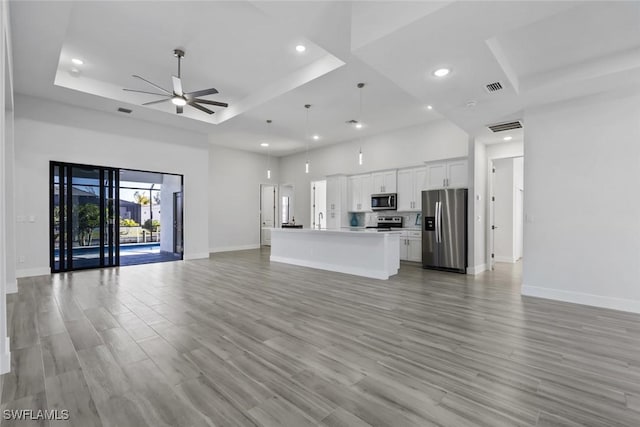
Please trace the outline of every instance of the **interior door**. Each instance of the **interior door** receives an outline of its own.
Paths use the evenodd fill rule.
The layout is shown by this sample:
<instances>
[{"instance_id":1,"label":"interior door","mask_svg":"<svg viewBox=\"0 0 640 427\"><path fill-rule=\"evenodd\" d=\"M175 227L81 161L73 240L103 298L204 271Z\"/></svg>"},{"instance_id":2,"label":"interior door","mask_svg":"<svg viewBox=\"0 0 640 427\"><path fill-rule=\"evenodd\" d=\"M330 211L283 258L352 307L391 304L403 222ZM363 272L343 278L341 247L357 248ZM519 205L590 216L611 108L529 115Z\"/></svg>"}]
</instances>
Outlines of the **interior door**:
<instances>
[{"instance_id":1,"label":"interior door","mask_svg":"<svg viewBox=\"0 0 640 427\"><path fill-rule=\"evenodd\" d=\"M467 189L448 189L440 191L440 200L441 204L440 213L441 232L440 255L440 267L449 269L462 270L466 269L467 265L467 235L466 231L467 227Z\"/></svg>"},{"instance_id":2,"label":"interior door","mask_svg":"<svg viewBox=\"0 0 640 427\"><path fill-rule=\"evenodd\" d=\"M271 230L275 225L276 197L275 186L271 185L261 185L261 245L270 246L271 244Z\"/></svg>"},{"instance_id":3,"label":"interior door","mask_svg":"<svg viewBox=\"0 0 640 427\"><path fill-rule=\"evenodd\" d=\"M184 249L183 246L184 242L183 235L183 199L182 192L174 192L173 195L173 252L176 254L183 254Z\"/></svg>"}]
</instances>

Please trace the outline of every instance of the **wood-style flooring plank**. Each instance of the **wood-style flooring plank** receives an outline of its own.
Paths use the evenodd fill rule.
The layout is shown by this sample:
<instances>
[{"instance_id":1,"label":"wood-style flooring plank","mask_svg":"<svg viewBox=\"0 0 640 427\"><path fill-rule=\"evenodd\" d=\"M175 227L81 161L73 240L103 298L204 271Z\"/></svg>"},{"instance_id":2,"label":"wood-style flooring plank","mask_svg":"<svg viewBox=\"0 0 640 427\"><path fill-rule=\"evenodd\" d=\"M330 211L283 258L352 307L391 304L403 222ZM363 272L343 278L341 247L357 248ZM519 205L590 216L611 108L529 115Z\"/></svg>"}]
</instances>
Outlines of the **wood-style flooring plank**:
<instances>
[{"instance_id":1,"label":"wood-style flooring plank","mask_svg":"<svg viewBox=\"0 0 640 427\"><path fill-rule=\"evenodd\" d=\"M34 425L133 426L383 426L564 426L640 426L640 315L520 296L521 265L498 265L496 270L472 276L424 270L415 264L403 263L398 275L383 281L269 262L269 249L265 249L213 254L209 259L78 272L19 279L18 293L7 296L7 330L12 342L12 371L0 377L2 409L70 409L71 422L38 422ZM26 422L2 421L2 425L32 425Z\"/></svg>"}]
</instances>

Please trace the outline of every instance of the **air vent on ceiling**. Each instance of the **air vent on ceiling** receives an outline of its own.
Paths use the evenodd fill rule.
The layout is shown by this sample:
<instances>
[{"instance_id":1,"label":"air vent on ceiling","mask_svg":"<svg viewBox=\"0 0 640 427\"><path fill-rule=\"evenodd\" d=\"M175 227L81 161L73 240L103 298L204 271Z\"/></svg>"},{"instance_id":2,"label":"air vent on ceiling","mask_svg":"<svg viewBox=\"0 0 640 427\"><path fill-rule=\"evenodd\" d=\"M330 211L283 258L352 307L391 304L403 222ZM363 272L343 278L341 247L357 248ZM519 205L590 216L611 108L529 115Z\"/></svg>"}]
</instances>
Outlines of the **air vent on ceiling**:
<instances>
[{"instance_id":1,"label":"air vent on ceiling","mask_svg":"<svg viewBox=\"0 0 640 427\"><path fill-rule=\"evenodd\" d=\"M120 107L117 111L120 112L128 114L132 113L132 110L130 109Z\"/></svg>"},{"instance_id":2,"label":"air vent on ceiling","mask_svg":"<svg viewBox=\"0 0 640 427\"><path fill-rule=\"evenodd\" d=\"M486 91L490 93L502 90L503 88L503 86L501 82L497 81L486 85Z\"/></svg>"},{"instance_id":3,"label":"air vent on ceiling","mask_svg":"<svg viewBox=\"0 0 640 427\"><path fill-rule=\"evenodd\" d=\"M522 128L522 123L519 121L511 121L513 122L499 123L501 124L488 125L487 127L495 133L498 132L506 131L511 130L518 129Z\"/></svg>"}]
</instances>

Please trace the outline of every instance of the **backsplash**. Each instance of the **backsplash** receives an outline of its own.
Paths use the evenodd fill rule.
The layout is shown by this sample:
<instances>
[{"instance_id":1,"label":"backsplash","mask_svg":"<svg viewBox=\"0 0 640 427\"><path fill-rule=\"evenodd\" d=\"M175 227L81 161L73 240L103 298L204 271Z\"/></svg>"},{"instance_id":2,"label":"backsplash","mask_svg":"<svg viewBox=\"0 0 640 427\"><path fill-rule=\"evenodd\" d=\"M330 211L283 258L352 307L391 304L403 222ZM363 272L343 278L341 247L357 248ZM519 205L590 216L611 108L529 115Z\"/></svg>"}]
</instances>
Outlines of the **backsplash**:
<instances>
[{"instance_id":1,"label":"backsplash","mask_svg":"<svg viewBox=\"0 0 640 427\"><path fill-rule=\"evenodd\" d=\"M419 228L420 224L416 224L416 217L421 213L413 212L387 211L376 211L378 212L366 213L357 213L356 215L358 219L358 226L374 226L377 224L377 220L378 216L403 216L403 228Z\"/></svg>"}]
</instances>

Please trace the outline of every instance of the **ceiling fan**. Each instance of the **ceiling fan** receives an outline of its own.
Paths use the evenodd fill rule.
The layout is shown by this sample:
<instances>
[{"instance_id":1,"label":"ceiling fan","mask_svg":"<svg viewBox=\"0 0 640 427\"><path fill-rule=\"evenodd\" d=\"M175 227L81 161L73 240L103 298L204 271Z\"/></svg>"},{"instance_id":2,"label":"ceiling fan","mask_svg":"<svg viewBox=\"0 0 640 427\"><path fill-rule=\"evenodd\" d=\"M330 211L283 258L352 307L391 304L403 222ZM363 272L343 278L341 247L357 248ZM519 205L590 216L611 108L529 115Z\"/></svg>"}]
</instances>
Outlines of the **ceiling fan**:
<instances>
[{"instance_id":1,"label":"ceiling fan","mask_svg":"<svg viewBox=\"0 0 640 427\"><path fill-rule=\"evenodd\" d=\"M172 76L173 89L172 92L138 75L131 76L141 80L161 91L162 93L144 91L132 89L122 89L126 91L161 96L165 98L158 100L144 103L141 105L149 105L171 101L176 107L176 114L183 114L183 107L187 105L191 106L208 114L214 114L214 111L199 104L202 104L223 107L228 107L227 103L198 98L200 97L219 93L218 90L214 88L205 89L197 91L184 93L181 80L181 60L186 53L180 49L175 49L173 55L177 57L178 63L178 76Z\"/></svg>"}]
</instances>

